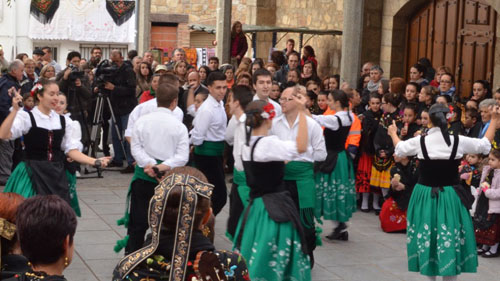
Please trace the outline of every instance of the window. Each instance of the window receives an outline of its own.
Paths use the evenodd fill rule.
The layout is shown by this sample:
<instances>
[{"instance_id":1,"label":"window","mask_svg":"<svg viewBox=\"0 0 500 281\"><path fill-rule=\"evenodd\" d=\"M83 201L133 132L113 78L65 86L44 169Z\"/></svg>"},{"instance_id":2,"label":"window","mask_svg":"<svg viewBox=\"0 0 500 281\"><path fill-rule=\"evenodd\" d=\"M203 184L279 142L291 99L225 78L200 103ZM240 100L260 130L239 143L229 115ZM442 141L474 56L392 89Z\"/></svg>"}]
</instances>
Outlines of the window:
<instances>
[{"instance_id":1,"label":"window","mask_svg":"<svg viewBox=\"0 0 500 281\"><path fill-rule=\"evenodd\" d=\"M93 47L97 46L101 48L102 52L102 59L109 59L110 57L110 52L115 49L117 49L121 51L124 58L125 59L127 59L128 46L126 45L104 44L81 44L80 47L80 51L82 58L89 60L91 56L91 51Z\"/></svg>"}]
</instances>

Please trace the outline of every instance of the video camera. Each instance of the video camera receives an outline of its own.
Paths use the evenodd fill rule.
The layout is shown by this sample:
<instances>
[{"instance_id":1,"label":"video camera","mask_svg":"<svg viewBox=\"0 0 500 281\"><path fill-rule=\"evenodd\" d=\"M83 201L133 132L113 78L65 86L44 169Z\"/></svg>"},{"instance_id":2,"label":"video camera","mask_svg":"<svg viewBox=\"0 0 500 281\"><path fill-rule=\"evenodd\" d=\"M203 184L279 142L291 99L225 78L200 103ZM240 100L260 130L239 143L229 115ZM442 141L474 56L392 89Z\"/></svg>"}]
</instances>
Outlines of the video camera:
<instances>
[{"instance_id":1,"label":"video camera","mask_svg":"<svg viewBox=\"0 0 500 281\"><path fill-rule=\"evenodd\" d=\"M69 80L74 81L77 79L81 79L85 76L85 72L80 69L79 67L72 64L69 64L68 66L71 70L69 77Z\"/></svg>"},{"instance_id":2,"label":"video camera","mask_svg":"<svg viewBox=\"0 0 500 281\"><path fill-rule=\"evenodd\" d=\"M114 79L116 74L119 69L119 67L113 64L108 60L107 59L100 62L97 67L95 76L96 82L96 84L99 89L103 89L106 82L112 82Z\"/></svg>"}]
</instances>

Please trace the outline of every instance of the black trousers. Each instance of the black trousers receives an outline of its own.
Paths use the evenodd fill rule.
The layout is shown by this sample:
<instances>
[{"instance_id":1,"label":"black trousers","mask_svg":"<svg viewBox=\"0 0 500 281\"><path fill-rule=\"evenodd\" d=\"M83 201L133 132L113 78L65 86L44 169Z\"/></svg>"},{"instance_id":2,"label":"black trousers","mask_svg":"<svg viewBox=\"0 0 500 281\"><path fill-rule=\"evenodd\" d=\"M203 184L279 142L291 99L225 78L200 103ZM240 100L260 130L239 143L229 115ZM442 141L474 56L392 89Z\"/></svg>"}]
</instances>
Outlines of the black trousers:
<instances>
[{"instance_id":1,"label":"black trousers","mask_svg":"<svg viewBox=\"0 0 500 281\"><path fill-rule=\"evenodd\" d=\"M223 156L210 156L200 155L195 153L194 156L195 167L199 169L207 178L210 184L214 184L214 188L211 200L213 212L215 216L221 211L226 203L227 199L227 189L225 181L225 177L223 165Z\"/></svg>"},{"instance_id":2,"label":"black trousers","mask_svg":"<svg viewBox=\"0 0 500 281\"><path fill-rule=\"evenodd\" d=\"M143 247L146 232L149 228L148 219L149 202L154 194L154 189L159 184L139 179L137 179L131 183L130 215L130 219L127 234L129 238L127 245L125 249L125 254L131 253Z\"/></svg>"},{"instance_id":3,"label":"black trousers","mask_svg":"<svg viewBox=\"0 0 500 281\"><path fill-rule=\"evenodd\" d=\"M314 227L311 228L304 225L303 225L305 236L306 241L308 248L309 250L310 248L310 254L316 247L316 231ZM300 214L299 200L297 186L296 181L290 180L285 180L285 189L289 191L297 209Z\"/></svg>"},{"instance_id":4,"label":"black trousers","mask_svg":"<svg viewBox=\"0 0 500 281\"><path fill-rule=\"evenodd\" d=\"M230 202L229 205L229 215L227 223L227 232L233 237L234 237L236 230L240 217L244 211L244 206L239 195L238 189L238 185L234 184L233 182L231 189L229 197Z\"/></svg>"}]
</instances>

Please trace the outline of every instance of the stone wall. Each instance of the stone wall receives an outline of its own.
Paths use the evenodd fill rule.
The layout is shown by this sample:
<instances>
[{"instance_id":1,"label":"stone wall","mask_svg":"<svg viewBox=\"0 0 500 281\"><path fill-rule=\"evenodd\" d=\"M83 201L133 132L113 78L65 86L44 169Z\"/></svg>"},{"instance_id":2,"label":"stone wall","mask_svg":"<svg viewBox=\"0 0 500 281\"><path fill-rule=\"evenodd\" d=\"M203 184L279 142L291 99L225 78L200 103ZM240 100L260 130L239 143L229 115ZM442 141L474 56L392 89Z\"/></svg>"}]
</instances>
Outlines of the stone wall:
<instances>
[{"instance_id":1,"label":"stone wall","mask_svg":"<svg viewBox=\"0 0 500 281\"><path fill-rule=\"evenodd\" d=\"M276 0L276 26L285 27L307 27L313 29L331 29L342 30L343 26L343 0L311 0L307 1L301 0ZM316 36L308 35L304 35L303 39L304 45L311 45L315 50L318 62L318 75L323 76L340 72L340 64L342 40L341 36L336 37L329 35ZM276 47L284 50L287 39L292 38L296 41L296 50L299 45L299 34L293 34L289 33L283 37ZM277 37L278 41L285 33L279 33Z\"/></svg>"}]
</instances>

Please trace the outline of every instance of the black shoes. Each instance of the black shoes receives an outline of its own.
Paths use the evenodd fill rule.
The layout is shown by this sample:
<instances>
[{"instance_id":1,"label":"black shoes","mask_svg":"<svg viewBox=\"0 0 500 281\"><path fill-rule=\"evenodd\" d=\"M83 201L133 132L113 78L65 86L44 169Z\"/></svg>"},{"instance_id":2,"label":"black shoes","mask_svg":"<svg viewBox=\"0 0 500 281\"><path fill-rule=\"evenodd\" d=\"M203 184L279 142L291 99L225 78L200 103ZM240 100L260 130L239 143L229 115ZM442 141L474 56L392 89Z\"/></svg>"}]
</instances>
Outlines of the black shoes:
<instances>
[{"instance_id":1,"label":"black shoes","mask_svg":"<svg viewBox=\"0 0 500 281\"><path fill-rule=\"evenodd\" d=\"M329 235L325 237L329 240L337 240L348 241L348 237L347 226L345 223L339 223L339 224L333 231L330 235Z\"/></svg>"},{"instance_id":2,"label":"black shoes","mask_svg":"<svg viewBox=\"0 0 500 281\"><path fill-rule=\"evenodd\" d=\"M122 174L127 174L134 173L135 168L133 167L135 166L130 165L128 166L119 172Z\"/></svg>"},{"instance_id":3,"label":"black shoes","mask_svg":"<svg viewBox=\"0 0 500 281\"><path fill-rule=\"evenodd\" d=\"M123 163L118 162L114 162L112 161L110 162L109 162L107 166L108 168L119 167L123 167Z\"/></svg>"}]
</instances>

